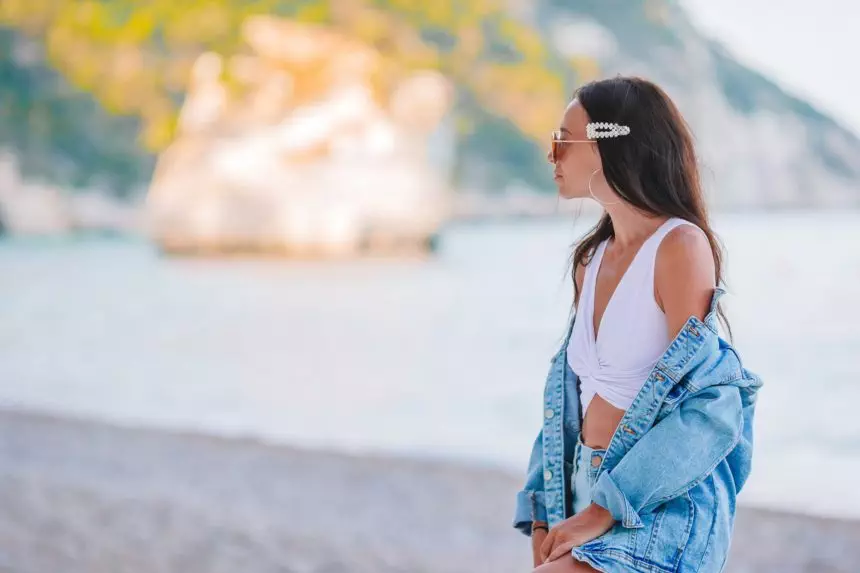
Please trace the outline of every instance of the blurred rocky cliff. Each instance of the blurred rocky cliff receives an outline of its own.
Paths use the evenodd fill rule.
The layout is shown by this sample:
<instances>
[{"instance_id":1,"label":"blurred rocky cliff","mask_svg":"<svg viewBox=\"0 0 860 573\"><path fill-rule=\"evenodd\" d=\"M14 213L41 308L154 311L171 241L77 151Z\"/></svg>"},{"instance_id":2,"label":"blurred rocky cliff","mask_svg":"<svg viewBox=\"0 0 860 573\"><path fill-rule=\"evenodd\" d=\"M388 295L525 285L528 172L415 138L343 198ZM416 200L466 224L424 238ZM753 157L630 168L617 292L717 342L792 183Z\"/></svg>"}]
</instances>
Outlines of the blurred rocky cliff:
<instances>
[{"instance_id":1,"label":"blurred rocky cliff","mask_svg":"<svg viewBox=\"0 0 860 573\"><path fill-rule=\"evenodd\" d=\"M450 170L455 140L446 116L451 107L453 87L439 72L417 71L399 78L389 88L377 85L383 59L377 50L326 28L273 17L255 16L244 21L242 32L250 51L226 59L209 51L195 61L175 140L160 156L147 199L151 235L167 251L277 250L300 254L345 254L360 248L424 248L447 217L450 206ZM233 81L229 86L223 79L226 67Z\"/></svg>"}]
</instances>

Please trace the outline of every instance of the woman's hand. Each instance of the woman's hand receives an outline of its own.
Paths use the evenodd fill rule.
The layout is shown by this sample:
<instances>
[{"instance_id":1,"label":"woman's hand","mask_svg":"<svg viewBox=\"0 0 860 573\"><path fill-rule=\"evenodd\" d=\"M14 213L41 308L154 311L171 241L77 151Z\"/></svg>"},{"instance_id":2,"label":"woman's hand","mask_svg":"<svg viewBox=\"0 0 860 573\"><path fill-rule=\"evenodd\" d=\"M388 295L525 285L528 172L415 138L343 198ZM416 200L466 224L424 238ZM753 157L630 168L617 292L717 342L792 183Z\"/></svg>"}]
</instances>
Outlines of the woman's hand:
<instances>
[{"instance_id":1,"label":"woman's hand","mask_svg":"<svg viewBox=\"0 0 860 573\"><path fill-rule=\"evenodd\" d=\"M533 566L536 568L542 564L543 560L541 556L541 547L548 534L547 529L535 529L532 534L532 542Z\"/></svg>"},{"instance_id":2,"label":"woman's hand","mask_svg":"<svg viewBox=\"0 0 860 573\"><path fill-rule=\"evenodd\" d=\"M590 505L580 512L553 527L546 536L540 548L540 557L544 563L558 559L567 553L574 547L581 545L600 536L612 528L615 520L608 510L592 502Z\"/></svg>"}]
</instances>

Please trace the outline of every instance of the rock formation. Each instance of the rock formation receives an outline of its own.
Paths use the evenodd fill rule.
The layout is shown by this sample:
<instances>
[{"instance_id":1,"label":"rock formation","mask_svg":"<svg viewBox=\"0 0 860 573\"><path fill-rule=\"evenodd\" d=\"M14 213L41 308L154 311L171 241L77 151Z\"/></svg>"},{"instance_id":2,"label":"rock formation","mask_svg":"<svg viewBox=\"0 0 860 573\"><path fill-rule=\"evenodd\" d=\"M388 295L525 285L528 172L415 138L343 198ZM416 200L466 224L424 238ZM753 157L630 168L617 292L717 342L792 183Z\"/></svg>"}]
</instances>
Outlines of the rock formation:
<instances>
[{"instance_id":1,"label":"rock formation","mask_svg":"<svg viewBox=\"0 0 860 573\"><path fill-rule=\"evenodd\" d=\"M452 103L452 88L442 76L428 71L404 75L391 82L377 51L327 29L270 17L255 17L246 21L242 31L248 52L227 59L210 52L197 59L180 117L177 140L160 156L147 198L148 228L155 241L167 252L194 251L272 250L295 255L342 255L366 248L426 246L446 218L450 202L444 158L455 142L446 117Z\"/></svg>"}]
</instances>

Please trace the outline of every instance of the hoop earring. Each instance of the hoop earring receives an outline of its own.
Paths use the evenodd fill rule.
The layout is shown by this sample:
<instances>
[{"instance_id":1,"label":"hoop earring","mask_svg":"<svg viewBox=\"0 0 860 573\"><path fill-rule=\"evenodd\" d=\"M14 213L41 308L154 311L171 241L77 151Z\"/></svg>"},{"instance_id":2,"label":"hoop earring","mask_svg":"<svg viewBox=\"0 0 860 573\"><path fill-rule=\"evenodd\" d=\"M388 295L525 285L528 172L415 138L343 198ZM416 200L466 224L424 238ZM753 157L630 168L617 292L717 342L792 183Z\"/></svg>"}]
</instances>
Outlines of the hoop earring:
<instances>
[{"instance_id":1,"label":"hoop earring","mask_svg":"<svg viewBox=\"0 0 860 573\"><path fill-rule=\"evenodd\" d=\"M604 202L597 198L597 197L593 192L591 184L593 178L601 169L600 167L593 172L588 181L587 187L590 194L595 201L604 206L608 205L612 205L620 203L620 201L608 202Z\"/></svg>"}]
</instances>

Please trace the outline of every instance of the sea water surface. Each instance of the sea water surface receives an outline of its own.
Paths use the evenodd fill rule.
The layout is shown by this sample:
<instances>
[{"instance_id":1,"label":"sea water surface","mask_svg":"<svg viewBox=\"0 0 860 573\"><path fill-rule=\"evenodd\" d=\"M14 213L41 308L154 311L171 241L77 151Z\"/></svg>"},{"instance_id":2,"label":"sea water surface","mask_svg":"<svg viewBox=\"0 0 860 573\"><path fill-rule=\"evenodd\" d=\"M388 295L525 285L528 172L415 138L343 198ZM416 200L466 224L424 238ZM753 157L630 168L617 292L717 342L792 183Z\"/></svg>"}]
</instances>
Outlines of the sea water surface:
<instances>
[{"instance_id":1,"label":"sea water surface","mask_svg":"<svg viewBox=\"0 0 860 573\"><path fill-rule=\"evenodd\" d=\"M141 240L0 241L0 407L44 411L130 425L256 437L266 441L351 451L451 457L523 471L532 442L541 424L542 389L549 362L563 335L572 296L567 266L570 245L590 221L558 219L451 225L442 235L438 254L426 259L368 259L343 262L304 262L269 259L198 259L161 257L152 246ZM860 499L853 480L860 474L860 287L860 214L717 215L714 223L728 250L728 294L724 299L744 365L762 376L753 473L741 502L799 512L860 518Z\"/></svg>"}]
</instances>

